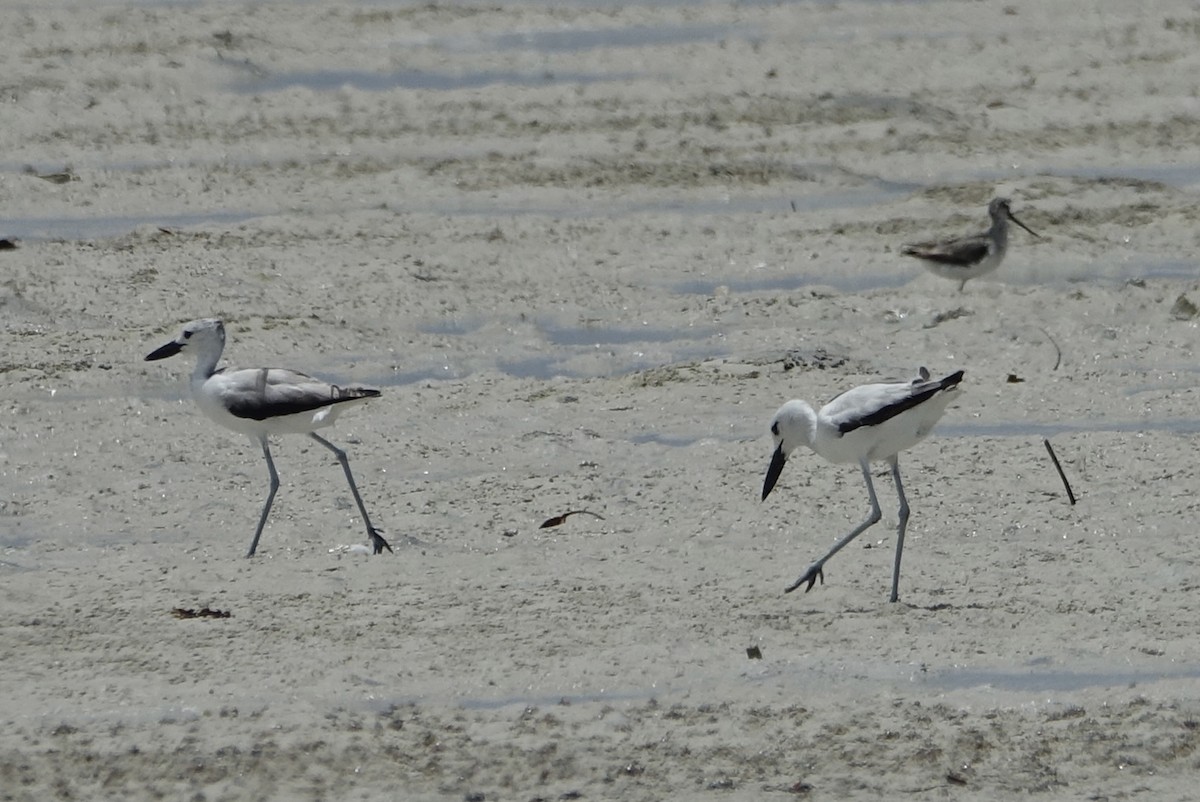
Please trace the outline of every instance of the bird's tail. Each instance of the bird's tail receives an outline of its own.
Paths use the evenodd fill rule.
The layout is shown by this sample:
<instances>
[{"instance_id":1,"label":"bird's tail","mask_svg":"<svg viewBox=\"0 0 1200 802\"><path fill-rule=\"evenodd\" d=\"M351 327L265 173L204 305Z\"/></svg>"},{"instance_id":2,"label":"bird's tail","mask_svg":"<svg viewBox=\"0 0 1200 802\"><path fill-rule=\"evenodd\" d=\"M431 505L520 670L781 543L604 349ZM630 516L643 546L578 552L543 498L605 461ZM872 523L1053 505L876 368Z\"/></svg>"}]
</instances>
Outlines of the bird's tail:
<instances>
[{"instance_id":1,"label":"bird's tail","mask_svg":"<svg viewBox=\"0 0 1200 802\"><path fill-rule=\"evenodd\" d=\"M946 390L955 388L962 380L964 376L964 370L960 370L947 376L940 380L939 384L941 390Z\"/></svg>"},{"instance_id":2,"label":"bird's tail","mask_svg":"<svg viewBox=\"0 0 1200 802\"><path fill-rule=\"evenodd\" d=\"M336 401L348 401L369 398L379 397L382 393L379 389L365 385L355 384L344 386L332 385L331 394L332 398Z\"/></svg>"}]
</instances>

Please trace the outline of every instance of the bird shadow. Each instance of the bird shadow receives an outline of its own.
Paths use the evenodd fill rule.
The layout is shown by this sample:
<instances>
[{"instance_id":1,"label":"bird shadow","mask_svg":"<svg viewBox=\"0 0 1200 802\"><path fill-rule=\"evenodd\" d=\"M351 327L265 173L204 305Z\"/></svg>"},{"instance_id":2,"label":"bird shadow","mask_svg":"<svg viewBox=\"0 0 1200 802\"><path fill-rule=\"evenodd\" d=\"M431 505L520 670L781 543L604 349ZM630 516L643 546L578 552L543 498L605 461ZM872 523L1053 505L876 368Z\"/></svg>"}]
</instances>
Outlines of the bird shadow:
<instances>
[{"instance_id":1,"label":"bird shadow","mask_svg":"<svg viewBox=\"0 0 1200 802\"><path fill-rule=\"evenodd\" d=\"M904 604L910 609L937 612L948 610L987 609L991 609L989 605L978 603L970 603L963 605L957 605L945 602L928 605L922 605Z\"/></svg>"}]
</instances>

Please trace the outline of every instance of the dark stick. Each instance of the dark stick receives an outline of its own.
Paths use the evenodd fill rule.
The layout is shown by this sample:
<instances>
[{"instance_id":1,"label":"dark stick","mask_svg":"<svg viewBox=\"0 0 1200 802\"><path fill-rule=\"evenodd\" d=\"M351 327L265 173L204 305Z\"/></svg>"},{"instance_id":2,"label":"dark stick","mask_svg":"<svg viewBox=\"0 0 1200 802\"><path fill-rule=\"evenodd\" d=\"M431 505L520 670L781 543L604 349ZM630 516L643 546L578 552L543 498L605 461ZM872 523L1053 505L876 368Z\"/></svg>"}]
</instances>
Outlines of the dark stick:
<instances>
[{"instance_id":1,"label":"dark stick","mask_svg":"<svg viewBox=\"0 0 1200 802\"><path fill-rule=\"evenodd\" d=\"M565 522L568 516L580 514L585 514L596 518L600 520L604 520L603 516L588 510L581 509L579 510L571 510L561 515L550 518L543 522L539 528L548 528L558 526Z\"/></svg>"},{"instance_id":2,"label":"dark stick","mask_svg":"<svg viewBox=\"0 0 1200 802\"><path fill-rule=\"evenodd\" d=\"M1062 356L1061 348L1058 345L1054 339L1045 328L1041 328L1042 333L1049 339L1056 352L1056 360L1052 370L1057 370L1061 364ZM1051 452L1051 453L1053 457L1053 452ZM1057 460L1055 460L1055 461L1057 465Z\"/></svg>"},{"instance_id":3,"label":"dark stick","mask_svg":"<svg viewBox=\"0 0 1200 802\"><path fill-rule=\"evenodd\" d=\"M1043 438L1043 442L1062 481L1066 490L1070 504L1075 506L1076 502L1076 498L1048 438Z\"/></svg>"}]
</instances>

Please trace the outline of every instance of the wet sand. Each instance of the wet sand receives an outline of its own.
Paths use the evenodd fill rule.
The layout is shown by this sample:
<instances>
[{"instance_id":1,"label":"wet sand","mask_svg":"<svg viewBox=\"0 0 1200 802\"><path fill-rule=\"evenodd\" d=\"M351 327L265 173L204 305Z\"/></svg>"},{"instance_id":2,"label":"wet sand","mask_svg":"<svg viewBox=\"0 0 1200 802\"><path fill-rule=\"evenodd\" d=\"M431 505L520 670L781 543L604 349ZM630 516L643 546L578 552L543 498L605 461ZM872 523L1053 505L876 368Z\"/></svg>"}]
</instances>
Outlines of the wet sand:
<instances>
[{"instance_id":1,"label":"wet sand","mask_svg":"<svg viewBox=\"0 0 1200 802\"><path fill-rule=\"evenodd\" d=\"M0 223L4 331L0 517L0 799L819 799L1188 798L1200 743L1200 642L1194 634L1197 396L1198 15L1189 3L1102 1L1082 11L1066 2L611 6L346 4L5 5ZM767 502L759 502L773 411L791 396L821 404L854 383L910 375L922 364L937 375L965 369L964 391L932 437L901 457L912 512L898 604L888 604L897 502L882 465L876 482L885 518L826 565L825 582L806 594L781 590L868 511L859 471L798 452ZM281 438L273 449L283 484L255 560L243 559L268 483L258 447L205 421L186 394L190 361L142 362L186 319L224 317L233 364L274 364L383 387L384 397L346 415L326 435L346 448L370 512L397 553L360 555L361 525L336 462L305 438ZM960 291L899 254L900 243L982 229L988 200L1001 193L1041 240L1015 229L1004 265ZM1042 443L1049 437L1080 500L1071 507ZM593 510L551 529L539 523L574 508ZM207 608L230 616L179 618L172 611Z\"/></svg>"}]
</instances>

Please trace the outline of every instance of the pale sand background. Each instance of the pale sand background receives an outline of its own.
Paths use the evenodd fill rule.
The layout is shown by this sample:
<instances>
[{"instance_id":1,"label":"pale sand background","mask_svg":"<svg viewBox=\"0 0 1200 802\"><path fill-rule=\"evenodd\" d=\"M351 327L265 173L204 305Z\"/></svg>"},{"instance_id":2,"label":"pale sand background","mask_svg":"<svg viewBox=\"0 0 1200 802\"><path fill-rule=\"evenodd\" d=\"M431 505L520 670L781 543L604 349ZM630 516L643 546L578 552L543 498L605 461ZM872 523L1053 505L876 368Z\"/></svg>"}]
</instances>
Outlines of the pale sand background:
<instances>
[{"instance_id":1,"label":"pale sand background","mask_svg":"<svg viewBox=\"0 0 1200 802\"><path fill-rule=\"evenodd\" d=\"M1180 799L1193 798L1200 738L1200 683L1196 321L1174 307L1181 293L1200 303L1196 193L1200 186L1200 13L1192 2L1007 2L553 5L549 4L5 4L0 37L0 224L22 247L2 253L4 330L0 542L0 799L926 799ZM827 565L826 584L805 595L780 590L867 510L859 473L798 453L768 503L758 502L773 410L792 395L822 402L855 382L909 374L923 363L936 373L966 369L966 392L935 435L902 459L913 511L899 604L887 605L896 497L880 471L884 521ZM398 553L372 559L346 551L362 534L336 462L300 437L275 445L283 484L257 560L242 559L267 486L259 450L205 422L184 394L189 362L142 363L187 318L224 316L233 359L382 384L385 397L347 416L328 436L347 447L365 499ZM1003 192L1043 241L1016 230L1008 262L962 294L896 253L901 241L978 229L991 195ZM1050 434L1081 499L1069 507L1040 440ZM539 531L542 519L582 505L606 516ZM209 606L233 613L225 620L176 620L171 608Z\"/></svg>"}]
</instances>

